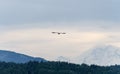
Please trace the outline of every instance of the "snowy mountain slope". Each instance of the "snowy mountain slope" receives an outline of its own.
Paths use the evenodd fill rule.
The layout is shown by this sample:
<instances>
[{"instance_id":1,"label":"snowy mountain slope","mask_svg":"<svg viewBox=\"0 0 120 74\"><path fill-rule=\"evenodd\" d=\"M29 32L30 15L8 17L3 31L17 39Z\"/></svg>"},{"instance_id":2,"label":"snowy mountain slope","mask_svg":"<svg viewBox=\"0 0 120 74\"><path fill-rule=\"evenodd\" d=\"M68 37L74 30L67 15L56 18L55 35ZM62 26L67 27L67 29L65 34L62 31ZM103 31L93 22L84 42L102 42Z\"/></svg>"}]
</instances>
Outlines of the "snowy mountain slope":
<instances>
[{"instance_id":1,"label":"snowy mountain slope","mask_svg":"<svg viewBox=\"0 0 120 74\"><path fill-rule=\"evenodd\" d=\"M90 64L103 65L103 66L106 65L112 65L119 64L120 66L120 48L111 46L110 45L108 46L104 46L96 47L84 53L75 59L76 60L75 63L79 64L83 63Z\"/></svg>"}]
</instances>

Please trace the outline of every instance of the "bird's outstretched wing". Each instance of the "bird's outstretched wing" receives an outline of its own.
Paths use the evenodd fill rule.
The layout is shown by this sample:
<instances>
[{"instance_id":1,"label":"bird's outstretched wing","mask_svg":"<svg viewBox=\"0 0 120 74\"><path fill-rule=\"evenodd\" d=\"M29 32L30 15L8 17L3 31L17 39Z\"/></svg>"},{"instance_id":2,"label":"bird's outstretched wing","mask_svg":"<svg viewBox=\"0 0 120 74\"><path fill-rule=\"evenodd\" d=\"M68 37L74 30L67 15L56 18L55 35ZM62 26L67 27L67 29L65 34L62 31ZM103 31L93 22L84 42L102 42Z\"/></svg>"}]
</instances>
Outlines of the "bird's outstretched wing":
<instances>
[{"instance_id":1,"label":"bird's outstretched wing","mask_svg":"<svg viewBox=\"0 0 120 74\"><path fill-rule=\"evenodd\" d=\"M52 32L53 34L57 32Z\"/></svg>"},{"instance_id":2,"label":"bird's outstretched wing","mask_svg":"<svg viewBox=\"0 0 120 74\"><path fill-rule=\"evenodd\" d=\"M60 34L67 34L64 32L62 33Z\"/></svg>"}]
</instances>

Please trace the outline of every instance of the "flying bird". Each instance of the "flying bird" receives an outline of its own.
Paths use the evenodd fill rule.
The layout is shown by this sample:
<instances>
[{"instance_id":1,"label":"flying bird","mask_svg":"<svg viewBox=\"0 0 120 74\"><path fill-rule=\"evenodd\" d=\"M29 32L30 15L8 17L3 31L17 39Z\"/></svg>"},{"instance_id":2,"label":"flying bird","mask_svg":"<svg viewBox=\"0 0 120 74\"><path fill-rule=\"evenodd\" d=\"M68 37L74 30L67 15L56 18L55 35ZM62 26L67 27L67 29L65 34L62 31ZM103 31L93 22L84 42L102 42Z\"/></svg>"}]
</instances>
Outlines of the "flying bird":
<instances>
[{"instance_id":1,"label":"flying bird","mask_svg":"<svg viewBox=\"0 0 120 74\"><path fill-rule=\"evenodd\" d=\"M51 32L54 34L59 34L57 35L63 34L67 34L64 32Z\"/></svg>"}]
</instances>

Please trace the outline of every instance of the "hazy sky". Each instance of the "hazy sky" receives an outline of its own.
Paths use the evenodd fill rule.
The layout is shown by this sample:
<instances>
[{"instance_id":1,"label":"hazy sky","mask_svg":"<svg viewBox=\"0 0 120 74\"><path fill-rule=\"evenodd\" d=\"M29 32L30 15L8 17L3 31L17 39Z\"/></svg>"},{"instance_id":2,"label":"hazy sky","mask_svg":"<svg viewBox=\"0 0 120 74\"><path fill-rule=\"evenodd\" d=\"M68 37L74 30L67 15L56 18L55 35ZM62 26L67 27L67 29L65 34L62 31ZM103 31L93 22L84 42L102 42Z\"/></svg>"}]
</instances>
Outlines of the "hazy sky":
<instances>
[{"instance_id":1,"label":"hazy sky","mask_svg":"<svg viewBox=\"0 0 120 74\"><path fill-rule=\"evenodd\" d=\"M79 55L85 51L97 45L101 45L102 44L119 46L120 42L120 13L120 0L0 0L0 49L5 50L9 50L34 56L42 57L47 59L52 60L59 56L72 57L78 56ZM68 33L65 35L56 35L51 33L53 31L57 31L64 32Z\"/></svg>"}]
</instances>

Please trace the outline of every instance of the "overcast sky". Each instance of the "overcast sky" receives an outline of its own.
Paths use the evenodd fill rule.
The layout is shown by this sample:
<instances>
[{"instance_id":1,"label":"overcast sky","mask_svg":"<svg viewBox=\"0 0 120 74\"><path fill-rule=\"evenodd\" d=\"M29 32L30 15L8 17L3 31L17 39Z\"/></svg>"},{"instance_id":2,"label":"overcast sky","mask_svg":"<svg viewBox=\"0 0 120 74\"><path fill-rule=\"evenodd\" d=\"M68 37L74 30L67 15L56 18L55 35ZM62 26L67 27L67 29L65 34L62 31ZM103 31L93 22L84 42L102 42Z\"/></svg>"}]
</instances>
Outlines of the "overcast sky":
<instances>
[{"instance_id":1,"label":"overcast sky","mask_svg":"<svg viewBox=\"0 0 120 74\"><path fill-rule=\"evenodd\" d=\"M27 54L33 56L42 57L51 60L55 60L55 58L59 56L72 57L78 56L85 51L97 45L105 44L106 45L114 45L119 47L120 41L120 11L120 0L0 0L0 49L4 50L8 50L15 51L21 53ZM68 34L64 35L57 35L50 33L53 31L65 32Z\"/></svg>"}]
</instances>

